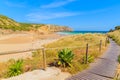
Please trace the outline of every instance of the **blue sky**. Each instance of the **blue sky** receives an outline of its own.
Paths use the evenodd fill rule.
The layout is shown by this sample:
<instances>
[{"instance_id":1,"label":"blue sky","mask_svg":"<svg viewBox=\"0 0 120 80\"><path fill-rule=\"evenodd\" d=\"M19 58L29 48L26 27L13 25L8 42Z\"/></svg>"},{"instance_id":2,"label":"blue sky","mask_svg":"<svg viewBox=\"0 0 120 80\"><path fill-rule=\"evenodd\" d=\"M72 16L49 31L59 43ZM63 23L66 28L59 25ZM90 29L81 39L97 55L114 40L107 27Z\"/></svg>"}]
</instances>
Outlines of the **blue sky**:
<instances>
[{"instance_id":1,"label":"blue sky","mask_svg":"<svg viewBox=\"0 0 120 80\"><path fill-rule=\"evenodd\" d=\"M19 22L38 23L53 24L70 26L71 27L75 30L85 30L89 31L93 30L98 31L105 31L109 30L117 25L120 25L120 0L1 0L0 5L0 14L2 14L10 17Z\"/></svg>"}]
</instances>

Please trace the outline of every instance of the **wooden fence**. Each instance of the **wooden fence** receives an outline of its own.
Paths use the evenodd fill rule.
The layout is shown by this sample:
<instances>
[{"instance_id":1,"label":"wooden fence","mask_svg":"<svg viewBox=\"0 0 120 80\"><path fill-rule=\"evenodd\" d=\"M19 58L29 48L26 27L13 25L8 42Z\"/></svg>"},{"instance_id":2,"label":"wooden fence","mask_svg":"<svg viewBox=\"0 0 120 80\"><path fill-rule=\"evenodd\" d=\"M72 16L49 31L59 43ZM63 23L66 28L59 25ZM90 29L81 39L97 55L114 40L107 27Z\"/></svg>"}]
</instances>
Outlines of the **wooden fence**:
<instances>
[{"instance_id":1,"label":"wooden fence","mask_svg":"<svg viewBox=\"0 0 120 80\"><path fill-rule=\"evenodd\" d=\"M74 46L72 47L64 47L60 48L61 47L56 48L42 48L43 60L43 68L45 71L47 66L46 65L46 55L45 50L51 49L50 50L54 49L58 49L59 48L59 49L72 48L79 48L79 46ZM85 62L87 65L88 61L89 47L90 47L88 43L87 43L85 47L86 47L86 51L85 54L86 52L85 57ZM99 44L98 42L99 47L99 51L101 54L102 48L102 40L100 40ZM105 46L106 48L107 44L107 43L109 39L107 38L106 38L104 47Z\"/></svg>"},{"instance_id":2,"label":"wooden fence","mask_svg":"<svg viewBox=\"0 0 120 80\"><path fill-rule=\"evenodd\" d=\"M44 47L37 49L31 49L19 51L12 51L0 53L0 55L13 54L24 52L33 51L38 50L42 50L43 62L43 68L45 71L47 66L46 59L46 54L45 50L49 50L58 49L71 48L79 48L81 46L75 46L71 47L65 47L51 48L44 48ZM89 49L90 47L88 43L87 42L86 46L83 47L86 47L85 56L85 62L87 65L88 61ZM98 42L99 47L99 51L101 54L102 47L102 43L103 45L102 40L100 40L99 44ZM105 44L105 48L107 45L107 43L109 39L107 38L106 37ZM94 45L93 44L93 46L94 46Z\"/></svg>"}]
</instances>

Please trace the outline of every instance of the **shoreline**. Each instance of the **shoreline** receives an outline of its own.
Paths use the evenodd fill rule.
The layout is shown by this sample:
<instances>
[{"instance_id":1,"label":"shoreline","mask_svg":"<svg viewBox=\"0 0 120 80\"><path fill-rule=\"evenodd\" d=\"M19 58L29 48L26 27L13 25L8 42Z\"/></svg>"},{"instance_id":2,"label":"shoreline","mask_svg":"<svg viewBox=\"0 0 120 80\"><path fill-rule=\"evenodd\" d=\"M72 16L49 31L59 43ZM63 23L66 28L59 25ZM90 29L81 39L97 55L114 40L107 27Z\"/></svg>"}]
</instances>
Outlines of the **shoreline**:
<instances>
[{"instance_id":1,"label":"shoreline","mask_svg":"<svg viewBox=\"0 0 120 80\"><path fill-rule=\"evenodd\" d=\"M56 33L63 36L72 35L85 34L105 34L109 31L67 31L63 32L58 32Z\"/></svg>"}]
</instances>

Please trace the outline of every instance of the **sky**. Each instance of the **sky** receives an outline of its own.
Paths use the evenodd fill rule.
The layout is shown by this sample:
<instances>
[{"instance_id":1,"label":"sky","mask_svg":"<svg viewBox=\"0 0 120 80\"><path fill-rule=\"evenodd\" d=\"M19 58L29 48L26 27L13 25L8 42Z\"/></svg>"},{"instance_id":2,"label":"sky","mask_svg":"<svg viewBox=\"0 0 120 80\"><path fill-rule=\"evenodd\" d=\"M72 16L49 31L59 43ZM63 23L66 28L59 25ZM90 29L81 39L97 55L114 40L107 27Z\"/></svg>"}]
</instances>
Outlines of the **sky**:
<instances>
[{"instance_id":1,"label":"sky","mask_svg":"<svg viewBox=\"0 0 120 80\"><path fill-rule=\"evenodd\" d=\"M54 24L59 25L68 26L72 28L77 31L107 31L114 28L115 26L120 25L120 0L1 0L0 3L0 14L5 15L17 21L18 22L36 23L50 24Z\"/></svg>"}]
</instances>

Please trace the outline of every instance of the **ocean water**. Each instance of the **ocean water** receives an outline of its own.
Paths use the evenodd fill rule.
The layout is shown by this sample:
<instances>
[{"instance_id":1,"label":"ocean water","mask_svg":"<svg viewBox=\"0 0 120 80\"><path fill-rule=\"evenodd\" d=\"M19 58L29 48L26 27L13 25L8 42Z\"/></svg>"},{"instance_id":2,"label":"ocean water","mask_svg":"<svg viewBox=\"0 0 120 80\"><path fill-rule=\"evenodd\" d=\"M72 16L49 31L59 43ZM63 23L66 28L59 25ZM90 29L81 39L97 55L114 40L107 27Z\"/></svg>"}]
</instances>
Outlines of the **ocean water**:
<instances>
[{"instance_id":1,"label":"ocean water","mask_svg":"<svg viewBox=\"0 0 120 80\"><path fill-rule=\"evenodd\" d=\"M106 31L74 31L70 32L58 32L58 34L63 35L70 35L81 34L92 33L92 34L96 33L105 34L108 32Z\"/></svg>"}]
</instances>

